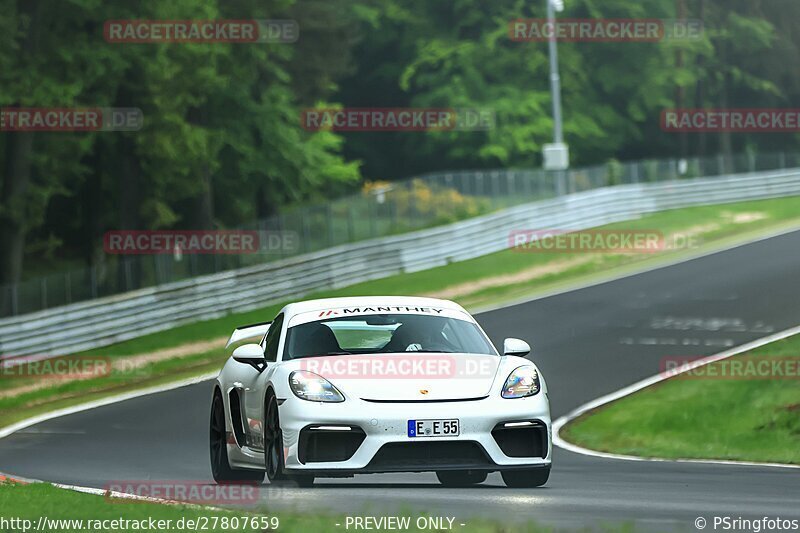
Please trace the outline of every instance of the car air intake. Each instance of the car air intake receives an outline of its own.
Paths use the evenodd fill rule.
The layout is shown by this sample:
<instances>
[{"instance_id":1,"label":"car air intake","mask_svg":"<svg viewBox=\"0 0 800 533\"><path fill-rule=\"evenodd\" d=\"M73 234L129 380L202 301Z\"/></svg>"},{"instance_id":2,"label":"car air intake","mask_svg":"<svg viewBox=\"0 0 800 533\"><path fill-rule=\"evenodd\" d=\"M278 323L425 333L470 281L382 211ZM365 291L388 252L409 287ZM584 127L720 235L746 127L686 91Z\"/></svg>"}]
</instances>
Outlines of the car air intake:
<instances>
[{"instance_id":1,"label":"car air intake","mask_svg":"<svg viewBox=\"0 0 800 533\"><path fill-rule=\"evenodd\" d=\"M428 471L440 469L459 469L482 468L494 466L485 451L476 441L447 441L445 442L410 442L388 443L382 446L366 468L371 471L391 471L395 470L416 471Z\"/></svg>"},{"instance_id":2,"label":"car air intake","mask_svg":"<svg viewBox=\"0 0 800 533\"><path fill-rule=\"evenodd\" d=\"M546 458L548 449L547 427L541 421L524 421L522 422L507 422L499 424L493 429L492 435L504 454L509 457L537 457Z\"/></svg>"},{"instance_id":3,"label":"car air intake","mask_svg":"<svg viewBox=\"0 0 800 533\"><path fill-rule=\"evenodd\" d=\"M308 426L300 431L298 447L298 458L301 463L331 462L346 461L352 457L366 437L364 431L360 428L352 426Z\"/></svg>"}]
</instances>

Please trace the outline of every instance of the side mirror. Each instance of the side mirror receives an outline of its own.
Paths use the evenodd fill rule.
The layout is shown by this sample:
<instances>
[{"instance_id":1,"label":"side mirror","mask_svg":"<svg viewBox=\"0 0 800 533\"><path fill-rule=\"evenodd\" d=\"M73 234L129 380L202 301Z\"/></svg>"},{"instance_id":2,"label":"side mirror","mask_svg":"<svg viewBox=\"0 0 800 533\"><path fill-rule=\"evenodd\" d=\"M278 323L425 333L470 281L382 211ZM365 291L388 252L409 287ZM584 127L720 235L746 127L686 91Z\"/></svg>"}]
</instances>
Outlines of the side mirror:
<instances>
[{"instance_id":1,"label":"side mirror","mask_svg":"<svg viewBox=\"0 0 800 533\"><path fill-rule=\"evenodd\" d=\"M504 355L511 355L523 357L527 356L530 352L531 348L529 344L523 340L515 338L505 338L503 345L503 349Z\"/></svg>"},{"instance_id":2,"label":"side mirror","mask_svg":"<svg viewBox=\"0 0 800 533\"><path fill-rule=\"evenodd\" d=\"M232 356L235 361L253 366L257 370L261 372L266 366L264 354L264 349L258 344L245 344L234 349Z\"/></svg>"}]
</instances>

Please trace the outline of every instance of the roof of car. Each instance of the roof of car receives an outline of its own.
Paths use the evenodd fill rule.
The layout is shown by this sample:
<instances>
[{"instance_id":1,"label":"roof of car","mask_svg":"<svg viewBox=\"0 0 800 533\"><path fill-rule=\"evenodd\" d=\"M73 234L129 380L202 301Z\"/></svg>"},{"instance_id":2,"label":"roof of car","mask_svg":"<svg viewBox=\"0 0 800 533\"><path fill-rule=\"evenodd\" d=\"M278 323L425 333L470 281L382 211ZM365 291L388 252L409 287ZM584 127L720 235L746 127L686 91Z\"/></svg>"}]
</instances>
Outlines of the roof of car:
<instances>
[{"instance_id":1,"label":"roof of car","mask_svg":"<svg viewBox=\"0 0 800 533\"><path fill-rule=\"evenodd\" d=\"M330 298L310 300L288 304L282 310L287 317L306 312L355 306L360 307L433 307L466 312L459 304L446 300L423 297L391 296L365 296L361 297L352 297Z\"/></svg>"}]
</instances>

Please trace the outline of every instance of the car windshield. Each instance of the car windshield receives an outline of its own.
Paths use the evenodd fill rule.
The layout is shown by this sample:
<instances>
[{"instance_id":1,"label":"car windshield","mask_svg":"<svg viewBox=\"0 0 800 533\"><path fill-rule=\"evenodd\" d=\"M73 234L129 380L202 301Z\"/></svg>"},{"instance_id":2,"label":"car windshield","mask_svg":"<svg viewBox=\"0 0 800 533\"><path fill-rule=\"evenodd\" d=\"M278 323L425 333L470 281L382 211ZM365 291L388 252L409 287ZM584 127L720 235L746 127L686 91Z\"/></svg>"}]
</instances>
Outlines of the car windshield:
<instances>
[{"instance_id":1,"label":"car windshield","mask_svg":"<svg viewBox=\"0 0 800 533\"><path fill-rule=\"evenodd\" d=\"M284 353L284 360L327 355L363 354L408 352L432 352L482 354L497 355L496 351L477 325L471 322L450 317L403 314L380 314L354 317L333 318L296 325L288 329Z\"/></svg>"}]
</instances>

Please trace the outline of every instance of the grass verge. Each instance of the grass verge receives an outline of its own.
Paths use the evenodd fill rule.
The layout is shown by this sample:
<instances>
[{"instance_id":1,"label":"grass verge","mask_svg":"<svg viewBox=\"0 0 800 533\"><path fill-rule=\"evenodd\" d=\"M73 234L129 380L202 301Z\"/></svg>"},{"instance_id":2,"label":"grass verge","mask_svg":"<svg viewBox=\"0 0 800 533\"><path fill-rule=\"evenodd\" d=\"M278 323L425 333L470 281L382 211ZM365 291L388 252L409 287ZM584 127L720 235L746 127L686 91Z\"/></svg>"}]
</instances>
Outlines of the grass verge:
<instances>
[{"instance_id":1,"label":"grass verge","mask_svg":"<svg viewBox=\"0 0 800 533\"><path fill-rule=\"evenodd\" d=\"M240 511L214 510L188 505L166 504L113 499L57 488L48 484L38 483L27 485L12 483L0 483L0 531L35 531L42 516L42 530L64 532L169 530L180 531L258 532L274 530L289 532L345 530L346 516L332 514L287 512L269 512L263 509ZM508 527L491 520L455 520L451 528L473 533L488 533L508 531ZM408 531L425 531L451 529L445 519L444 526L417 528L417 520L425 520L426 514L403 512L393 516L408 517ZM551 530L532 523L515 525L513 530L520 532L542 532ZM398 528L374 527L373 531L390 531Z\"/></svg>"},{"instance_id":2,"label":"grass verge","mask_svg":"<svg viewBox=\"0 0 800 533\"><path fill-rule=\"evenodd\" d=\"M588 449L627 455L676 459L713 459L800 464L800 334L727 359L676 376L584 414L562 428L561 438Z\"/></svg>"},{"instance_id":3,"label":"grass verge","mask_svg":"<svg viewBox=\"0 0 800 533\"><path fill-rule=\"evenodd\" d=\"M648 254L580 253L524 253L508 250L424 271L404 274L310 295L306 298L366 295L431 295L455 300L472 310L645 269L736 242L744 242L766 233L800 226L800 196L768 200L688 208L657 213L635 220L604 226L604 230L658 230L667 235L690 235L700 243L697 249ZM51 382L45 388L34 376L27 379L0 379L0 427L38 414L112 395L199 375L219 369L227 356L221 342L218 348L198 348L197 352L150 362L131 371L119 370L91 379ZM86 358L106 358L123 361L160 351L225 337L238 325L271 319L286 302L281 302L260 309L178 327L76 355ZM509 228L510 231L531 228Z\"/></svg>"}]
</instances>

